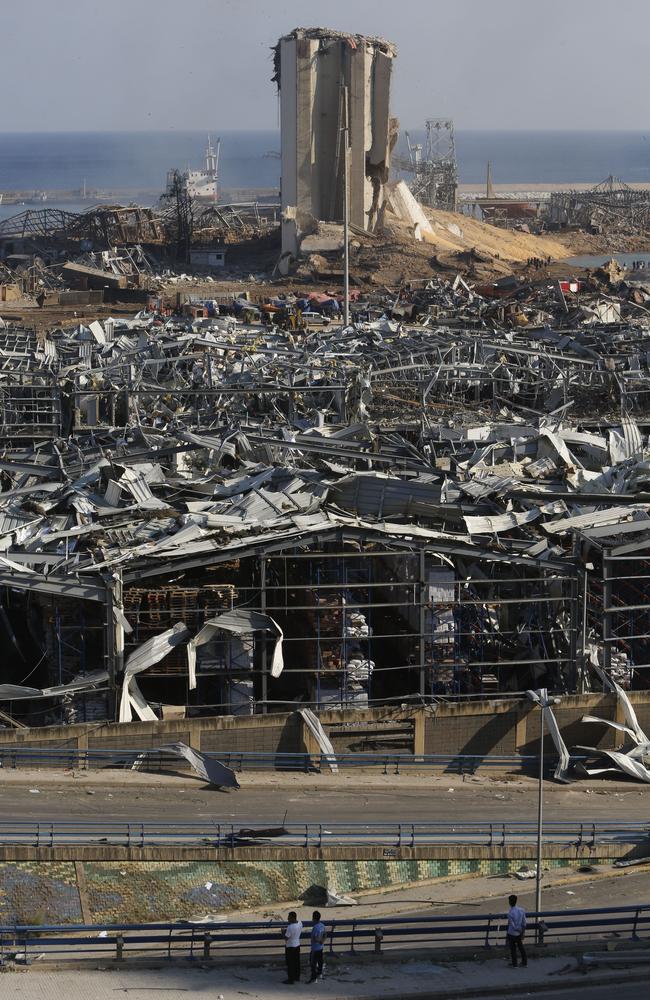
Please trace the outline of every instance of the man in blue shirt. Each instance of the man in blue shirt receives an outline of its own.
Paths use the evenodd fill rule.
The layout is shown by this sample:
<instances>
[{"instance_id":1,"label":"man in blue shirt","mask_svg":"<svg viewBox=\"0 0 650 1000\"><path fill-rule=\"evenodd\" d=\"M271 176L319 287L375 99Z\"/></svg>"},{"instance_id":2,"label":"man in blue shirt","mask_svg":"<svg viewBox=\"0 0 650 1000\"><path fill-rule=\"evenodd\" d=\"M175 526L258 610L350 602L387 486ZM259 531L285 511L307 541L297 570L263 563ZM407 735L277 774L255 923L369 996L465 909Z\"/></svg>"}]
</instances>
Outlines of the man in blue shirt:
<instances>
[{"instance_id":1,"label":"man in blue shirt","mask_svg":"<svg viewBox=\"0 0 650 1000\"><path fill-rule=\"evenodd\" d=\"M527 966L527 955L523 944L523 940L526 928L526 913L524 909L517 905L517 896L513 894L509 896L509 904L510 908L508 914L507 939L510 950L512 967L517 967L517 950L521 958L521 963L523 967Z\"/></svg>"},{"instance_id":2,"label":"man in blue shirt","mask_svg":"<svg viewBox=\"0 0 650 1000\"><path fill-rule=\"evenodd\" d=\"M307 982L312 983L318 980L322 976L323 964L324 941L327 933L319 911L314 911L312 915L311 946L310 954L311 974L311 979Z\"/></svg>"}]
</instances>

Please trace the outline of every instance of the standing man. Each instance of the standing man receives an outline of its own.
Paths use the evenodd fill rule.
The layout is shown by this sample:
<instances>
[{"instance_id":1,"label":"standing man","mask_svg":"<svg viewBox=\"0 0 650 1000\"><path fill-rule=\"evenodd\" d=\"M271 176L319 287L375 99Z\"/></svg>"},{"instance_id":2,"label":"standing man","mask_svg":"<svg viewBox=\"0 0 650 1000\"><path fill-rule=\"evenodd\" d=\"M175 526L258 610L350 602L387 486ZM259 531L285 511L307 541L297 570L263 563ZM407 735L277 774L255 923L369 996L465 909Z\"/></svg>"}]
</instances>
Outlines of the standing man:
<instances>
[{"instance_id":1,"label":"standing man","mask_svg":"<svg viewBox=\"0 0 650 1000\"><path fill-rule=\"evenodd\" d=\"M312 983L318 980L322 976L323 966L324 941L327 933L319 911L314 911L312 915L311 947L310 952L311 978L308 982Z\"/></svg>"},{"instance_id":2,"label":"standing man","mask_svg":"<svg viewBox=\"0 0 650 1000\"><path fill-rule=\"evenodd\" d=\"M517 967L517 949L521 958L521 966L527 967L527 956L523 943L526 927L526 913L524 909L517 905L517 896L513 894L509 896L509 906L507 932L507 939L511 955L511 963L513 967Z\"/></svg>"},{"instance_id":3,"label":"standing man","mask_svg":"<svg viewBox=\"0 0 650 1000\"><path fill-rule=\"evenodd\" d=\"M288 978L284 982L287 984L294 984L300 980L300 940L303 928L302 922L298 920L297 915L295 911L291 911L288 915L288 923L283 935L285 940L285 958Z\"/></svg>"}]
</instances>

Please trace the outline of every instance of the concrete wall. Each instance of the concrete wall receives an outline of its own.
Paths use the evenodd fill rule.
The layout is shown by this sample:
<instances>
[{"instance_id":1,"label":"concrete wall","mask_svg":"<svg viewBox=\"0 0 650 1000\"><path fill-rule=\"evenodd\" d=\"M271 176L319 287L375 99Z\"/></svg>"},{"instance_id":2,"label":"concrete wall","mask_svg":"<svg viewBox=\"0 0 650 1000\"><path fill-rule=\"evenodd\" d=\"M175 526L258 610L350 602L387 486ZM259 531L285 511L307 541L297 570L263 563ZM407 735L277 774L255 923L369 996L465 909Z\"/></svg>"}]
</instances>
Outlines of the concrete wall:
<instances>
[{"instance_id":1,"label":"concrete wall","mask_svg":"<svg viewBox=\"0 0 650 1000\"><path fill-rule=\"evenodd\" d=\"M281 148L281 177L282 209L297 205L298 196L297 185L298 164L297 155L297 64L295 47L297 42L293 39L284 39L281 43L282 85L280 94L282 129L283 138ZM282 219L282 250L294 255L298 252L295 220Z\"/></svg>"},{"instance_id":2,"label":"concrete wall","mask_svg":"<svg viewBox=\"0 0 650 1000\"><path fill-rule=\"evenodd\" d=\"M435 709L383 708L366 711L331 711L321 713L320 718L338 753L383 753L495 755L518 753L536 755L539 736L539 711L526 701L513 700L438 705ZM320 753L318 746L296 712L239 717L225 716L156 722L108 723L101 725L80 724L18 730L0 730L0 748L45 746L54 749L153 749L163 743L182 741L199 750L227 753L252 752L275 754L292 753ZM610 749L621 743L620 736L612 729L603 725L580 723L581 716L588 714L615 721L624 721L614 695L591 694L564 696L554 713L569 749L579 744ZM641 727L650 733L650 692L631 692L630 699L636 710ZM549 736L546 744L550 755L554 750Z\"/></svg>"},{"instance_id":3,"label":"concrete wall","mask_svg":"<svg viewBox=\"0 0 650 1000\"><path fill-rule=\"evenodd\" d=\"M104 300L104 289L96 289L94 290L84 290L62 291L57 293L57 300L60 305L76 305L101 304Z\"/></svg>"},{"instance_id":4,"label":"concrete wall","mask_svg":"<svg viewBox=\"0 0 650 1000\"><path fill-rule=\"evenodd\" d=\"M435 715L426 717L424 725L425 733L424 752L430 754L454 753L471 755L512 754L536 755L538 751L539 731L539 711L525 701L500 702L441 706ZM616 698L611 695L593 694L585 696L565 696L554 712L561 733L569 749L580 744L611 749L621 741L619 735L605 725L584 724L579 721L583 715L595 715L605 719L615 720L617 711ZM638 707L640 722L645 713L650 717L650 696L643 692L633 693L631 699ZM549 736L546 745L549 755L554 750Z\"/></svg>"},{"instance_id":5,"label":"concrete wall","mask_svg":"<svg viewBox=\"0 0 650 1000\"><path fill-rule=\"evenodd\" d=\"M22 288L17 284L0 284L0 301L6 302L19 301L23 296Z\"/></svg>"},{"instance_id":6,"label":"concrete wall","mask_svg":"<svg viewBox=\"0 0 650 1000\"><path fill-rule=\"evenodd\" d=\"M358 37L354 45L344 37L325 37L320 39L288 36L280 40L281 164L281 201L283 213L282 252L295 254L304 222L310 218L333 222L342 222L344 177L342 93L345 85L348 89L350 160L350 221L359 227L370 228L375 221L369 217L374 195L371 175L385 181L388 172L382 169L388 157L390 82L393 56L379 49L371 40Z\"/></svg>"},{"instance_id":7,"label":"concrete wall","mask_svg":"<svg viewBox=\"0 0 650 1000\"><path fill-rule=\"evenodd\" d=\"M276 715L235 717L231 716L168 721L94 724L85 723L19 730L0 730L0 747L17 746L27 748L46 747L51 749L110 750L155 748L161 744L180 741L202 751L283 753L290 752L303 752L305 748L301 738L302 728L299 718L295 713Z\"/></svg>"},{"instance_id":8,"label":"concrete wall","mask_svg":"<svg viewBox=\"0 0 650 1000\"><path fill-rule=\"evenodd\" d=\"M520 860L460 857L449 860L376 860L337 862L320 861L198 862L0 862L0 924L119 923L196 919L220 912L247 909L267 904L279 905L298 900L309 886L315 884L346 894L416 883L425 880L507 873L521 866ZM573 861L568 858L550 858L545 865L552 868L567 868Z\"/></svg>"}]
</instances>

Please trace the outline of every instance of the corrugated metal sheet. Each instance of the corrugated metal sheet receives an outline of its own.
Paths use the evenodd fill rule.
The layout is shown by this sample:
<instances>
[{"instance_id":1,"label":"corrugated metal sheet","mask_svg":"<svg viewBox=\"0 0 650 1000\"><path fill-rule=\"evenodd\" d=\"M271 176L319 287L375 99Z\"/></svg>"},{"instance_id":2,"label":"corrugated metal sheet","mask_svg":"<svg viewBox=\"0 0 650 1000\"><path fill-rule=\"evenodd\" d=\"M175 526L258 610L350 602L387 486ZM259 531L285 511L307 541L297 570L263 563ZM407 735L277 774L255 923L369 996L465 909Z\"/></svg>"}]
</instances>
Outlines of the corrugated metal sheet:
<instances>
[{"instance_id":1,"label":"corrugated metal sheet","mask_svg":"<svg viewBox=\"0 0 650 1000\"><path fill-rule=\"evenodd\" d=\"M613 507L600 511L592 511L588 513L566 517L556 521L545 522L541 525L549 534L561 534L573 529L578 530L592 528L605 525L613 525L634 519L636 512L650 513L650 505L632 505Z\"/></svg>"},{"instance_id":2,"label":"corrugated metal sheet","mask_svg":"<svg viewBox=\"0 0 650 1000\"><path fill-rule=\"evenodd\" d=\"M511 530L524 524L529 524L539 519L541 513L537 508L524 512L482 517L465 516L464 520L470 534L497 534Z\"/></svg>"},{"instance_id":3,"label":"corrugated metal sheet","mask_svg":"<svg viewBox=\"0 0 650 1000\"><path fill-rule=\"evenodd\" d=\"M344 510L361 514L362 516L379 518L409 515L427 517L444 511L453 516L453 508L450 502L460 499L460 493L457 488L448 489L446 500L442 499L442 488L440 483L420 482L414 479L404 479L390 478L370 473L348 476L330 485L327 498Z\"/></svg>"}]
</instances>

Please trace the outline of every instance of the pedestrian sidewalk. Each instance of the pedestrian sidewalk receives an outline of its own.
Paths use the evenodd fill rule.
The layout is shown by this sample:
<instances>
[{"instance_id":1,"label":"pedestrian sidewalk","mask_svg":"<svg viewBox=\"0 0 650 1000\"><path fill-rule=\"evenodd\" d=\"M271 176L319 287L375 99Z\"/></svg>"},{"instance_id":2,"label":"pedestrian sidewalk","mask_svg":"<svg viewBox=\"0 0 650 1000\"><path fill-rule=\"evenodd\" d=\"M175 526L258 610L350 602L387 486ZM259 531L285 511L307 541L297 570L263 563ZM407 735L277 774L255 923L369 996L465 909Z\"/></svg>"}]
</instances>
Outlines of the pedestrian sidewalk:
<instances>
[{"instance_id":1,"label":"pedestrian sidewalk","mask_svg":"<svg viewBox=\"0 0 650 1000\"><path fill-rule=\"evenodd\" d=\"M216 1000L282 1000L296 996L334 1000L368 1000L381 997L454 999L461 997L500 997L532 990L570 989L575 986L620 984L623 971L620 966L612 970L598 968L586 971L580 969L578 957L567 955L532 960L527 968L511 968L502 957L444 964L428 959L360 961L348 957L325 969L325 978L313 985L307 985L307 955L303 950L302 961L304 980L294 986L283 985L284 969L281 960L248 966L243 957L240 965L218 969L173 965L158 969L140 969L57 971L36 968L0 974L0 992L5 1000L115 1000L115 993L127 992L132 1000L150 1000L152 991L164 991L167 1000L190 1000L194 997ZM648 967L640 966L625 974L625 982L647 979Z\"/></svg>"}]
</instances>

